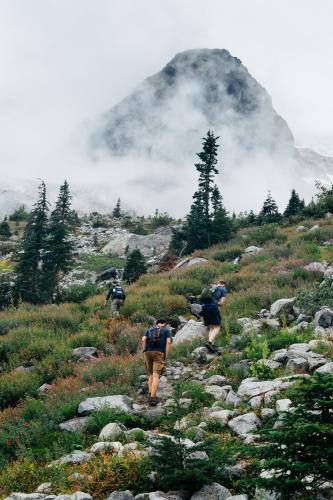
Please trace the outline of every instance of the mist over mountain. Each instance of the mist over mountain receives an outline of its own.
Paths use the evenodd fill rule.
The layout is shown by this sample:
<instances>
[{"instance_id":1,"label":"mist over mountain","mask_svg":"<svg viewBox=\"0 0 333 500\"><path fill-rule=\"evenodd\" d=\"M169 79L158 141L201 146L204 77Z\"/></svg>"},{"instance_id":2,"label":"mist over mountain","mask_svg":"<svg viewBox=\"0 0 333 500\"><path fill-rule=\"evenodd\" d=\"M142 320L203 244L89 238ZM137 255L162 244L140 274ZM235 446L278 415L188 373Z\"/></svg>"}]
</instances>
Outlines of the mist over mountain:
<instances>
[{"instance_id":1,"label":"mist over mountain","mask_svg":"<svg viewBox=\"0 0 333 500\"><path fill-rule=\"evenodd\" d=\"M200 139L208 129L214 129L215 133L221 136L223 164L227 178L234 174L241 173L246 176L246 170L261 171L261 175L274 175L277 168L280 174L285 171L285 188L290 186L290 177L301 177L306 184L317 178L327 182L333 173L333 160L304 149L300 152L295 147L293 135L286 122L274 109L270 95L250 74L242 62L224 49L196 49L179 53L158 73L146 79L126 98L102 116L92 137L91 145L94 150L107 151L114 156L139 155L149 160L182 163L193 159L200 146ZM229 179L233 184L236 179ZM303 190L309 191L308 185Z\"/></svg>"}]
</instances>

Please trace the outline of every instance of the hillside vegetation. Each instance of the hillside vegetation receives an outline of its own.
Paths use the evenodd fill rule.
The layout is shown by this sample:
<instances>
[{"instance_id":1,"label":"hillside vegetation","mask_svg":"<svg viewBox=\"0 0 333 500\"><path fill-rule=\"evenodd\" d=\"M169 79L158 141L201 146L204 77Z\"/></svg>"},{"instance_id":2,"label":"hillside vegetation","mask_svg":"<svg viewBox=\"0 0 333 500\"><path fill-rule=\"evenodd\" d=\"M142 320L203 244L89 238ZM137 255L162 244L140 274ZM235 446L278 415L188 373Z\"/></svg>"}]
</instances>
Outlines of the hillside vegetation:
<instances>
[{"instance_id":1,"label":"hillside vegetation","mask_svg":"<svg viewBox=\"0 0 333 500\"><path fill-rule=\"evenodd\" d=\"M199 443L207 457L202 464L205 474L197 476L201 465L195 464L198 489L207 482L219 481L234 494L246 493L253 498L260 470L254 444L217 420L211 419L197 440L198 426L213 403L217 409L233 410L234 406L213 396L199 381L214 375L226 377L225 382L235 393L244 378L253 376L266 381L287 375L286 366L281 366L275 371L260 360L267 360L273 352L297 343L305 343L319 336L310 320L303 328L293 328L296 320L282 314L279 328L267 326L258 333L254 327L245 334L240 318L257 318L261 309L268 309L277 299L298 297L297 307L311 317L323 306L333 307L333 296L328 289L321 296L319 285L323 280L323 272L314 266L306 269L307 265L314 262L333 263L333 246L325 242L333 241L333 223L330 217L281 226L273 224L242 229L229 242L195 252L194 256L207 259L206 263L160 273L147 274L126 288L127 298L119 320L110 319L110 309L104 306L104 295L98 295L78 304L34 306L23 304L0 313L0 497L4 498L14 491L34 492L41 483L50 482L52 494L69 493L79 490L91 494L94 499L105 499L114 490L130 490L135 494L157 489L147 477L157 464L145 455L146 432L174 433L176 421L182 437ZM200 340L175 346L171 352L170 366L180 375L169 381L173 391L172 411L163 405L155 412L145 409L142 388L145 382L143 361L138 349L142 333L153 318L166 317L171 325L178 329L183 319L195 319L191 314L186 296L200 294L203 287L222 276L227 280L228 298L223 317L223 334L217 339L223 355L202 363L192 356L192 351L205 342ZM87 450L98 441L101 429L110 422L124 424L129 429L140 428L134 438L123 432L113 441L138 443L122 455L111 449L94 454L87 462L48 466L53 461L76 450ZM90 396L127 395L142 407L140 412L129 413L105 409L91 414L84 428L75 432L60 431L59 424L78 416L78 405ZM165 490L188 486L191 480L162 471L157 480L157 486ZM329 361L333 356L332 342L318 342L317 351ZM232 263L250 244L263 248L258 253L242 258L239 264ZM220 478L216 466L235 467L237 463L243 474L225 474ZM260 406L250 409L243 401L234 415L252 411L264 421ZM93 356L81 358L72 350L79 347L96 347ZM319 229L296 232L298 224L309 228L318 223ZM269 427L280 417L272 414ZM317 498L311 490L308 495L298 498ZM275 408L274 399L263 406ZM184 416L190 420L190 425L184 425Z\"/></svg>"}]
</instances>

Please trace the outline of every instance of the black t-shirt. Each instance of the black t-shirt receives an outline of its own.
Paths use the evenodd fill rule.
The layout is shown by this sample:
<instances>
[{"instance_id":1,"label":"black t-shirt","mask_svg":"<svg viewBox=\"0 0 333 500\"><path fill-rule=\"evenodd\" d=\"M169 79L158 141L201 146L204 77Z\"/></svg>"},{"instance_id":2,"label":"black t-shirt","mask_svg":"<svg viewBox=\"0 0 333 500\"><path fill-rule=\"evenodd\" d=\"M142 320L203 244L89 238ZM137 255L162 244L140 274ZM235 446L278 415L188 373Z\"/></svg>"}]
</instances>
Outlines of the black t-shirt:
<instances>
[{"instance_id":1,"label":"black t-shirt","mask_svg":"<svg viewBox=\"0 0 333 500\"><path fill-rule=\"evenodd\" d=\"M144 336L147 340L146 347L145 351L152 351L165 353L166 351L166 347L167 339L170 338L171 340L171 334L168 328L161 328L160 331L160 340L158 344L151 344L149 343L149 339L148 335L149 331L148 329L145 333Z\"/></svg>"}]
</instances>

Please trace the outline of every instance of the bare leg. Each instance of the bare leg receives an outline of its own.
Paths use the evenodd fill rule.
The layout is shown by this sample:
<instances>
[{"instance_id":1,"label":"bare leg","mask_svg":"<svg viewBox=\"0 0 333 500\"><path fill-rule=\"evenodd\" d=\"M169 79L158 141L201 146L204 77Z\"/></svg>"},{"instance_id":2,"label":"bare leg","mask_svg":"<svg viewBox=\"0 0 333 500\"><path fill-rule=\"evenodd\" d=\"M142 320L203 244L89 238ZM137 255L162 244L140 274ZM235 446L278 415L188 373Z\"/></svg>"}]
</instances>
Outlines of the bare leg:
<instances>
[{"instance_id":1,"label":"bare leg","mask_svg":"<svg viewBox=\"0 0 333 500\"><path fill-rule=\"evenodd\" d=\"M149 377L148 381L149 393L151 395L152 384L153 380L153 375L152 373Z\"/></svg>"},{"instance_id":2,"label":"bare leg","mask_svg":"<svg viewBox=\"0 0 333 500\"><path fill-rule=\"evenodd\" d=\"M156 396L157 391L159 387L160 378L160 374L158 373L153 373L152 378L151 388L150 393L152 398L155 398Z\"/></svg>"},{"instance_id":3,"label":"bare leg","mask_svg":"<svg viewBox=\"0 0 333 500\"><path fill-rule=\"evenodd\" d=\"M218 326L214 326L209 330L208 337L209 342L213 344L214 345L215 340L218 335L220 331L220 327Z\"/></svg>"}]
</instances>

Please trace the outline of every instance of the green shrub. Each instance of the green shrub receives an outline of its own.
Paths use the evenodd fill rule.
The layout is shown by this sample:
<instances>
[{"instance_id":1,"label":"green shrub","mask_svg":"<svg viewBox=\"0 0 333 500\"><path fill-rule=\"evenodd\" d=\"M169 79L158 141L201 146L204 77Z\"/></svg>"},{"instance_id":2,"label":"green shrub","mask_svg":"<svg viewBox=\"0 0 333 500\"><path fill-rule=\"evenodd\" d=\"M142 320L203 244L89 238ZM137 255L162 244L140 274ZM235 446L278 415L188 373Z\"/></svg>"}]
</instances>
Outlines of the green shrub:
<instances>
[{"instance_id":1,"label":"green shrub","mask_svg":"<svg viewBox=\"0 0 333 500\"><path fill-rule=\"evenodd\" d=\"M261 361L263 360L259 360L250 367L250 376L252 377L256 377L260 380L271 380L277 377L276 371L273 370L267 366Z\"/></svg>"},{"instance_id":2,"label":"green shrub","mask_svg":"<svg viewBox=\"0 0 333 500\"><path fill-rule=\"evenodd\" d=\"M150 424L148 420L143 416L137 416L124 411L120 409L112 409L107 407L103 407L100 411L94 411L89 418L88 425L88 431L95 433L99 433L105 425L111 422L114 422L125 425L126 428L135 428L140 427L147 428Z\"/></svg>"},{"instance_id":3,"label":"green shrub","mask_svg":"<svg viewBox=\"0 0 333 500\"><path fill-rule=\"evenodd\" d=\"M106 331L101 332L95 331L97 332L92 332L86 331L88 332L82 332L76 335L71 337L69 341L69 346L72 348L82 347L89 346L93 346L99 349L104 350L108 341L107 335Z\"/></svg>"},{"instance_id":4,"label":"green shrub","mask_svg":"<svg viewBox=\"0 0 333 500\"><path fill-rule=\"evenodd\" d=\"M62 290L61 294L63 302L70 302L79 303L97 294L97 290L98 290L96 285L89 282L83 285L72 285Z\"/></svg>"},{"instance_id":5,"label":"green shrub","mask_svg":"<svg viewBox=\"0 0 333 500\"><path fill-rule=\"evenodd\" d=\"M224 248L213 253L212 258L215 260L222 262L228 261L232 261L236 258L240 256L244 251L244 246L237 245Z\"/></svg>"},{"instance_id":6,"label":"green shrub","mask_svg":"<svg viewBox=\"0 0 333 500\"><path fill-rule=\"evenodd\" d=\"M333 307L333 280L329 278L325 278L323 286L314 285L308 289L300 289L296 297L295 305L301 309L304 313L313 316L322 306Z\"/></svg>"},{"instance_id":7,"label":"green shrub","mask_svg":"<svg viewBox=\"0 0 333 500\"><path fill-rule=\"evenodd\" d=\"M258 486L270 489L277 490L281 499L298 498L316 498L321 491L321 485L333 477L333 374L315 374L313 378L303 380L293 392L292 401L293 411L283 413L280 418L279 427L260 430L261 444L251 451L260 459L260 469L270 473L264 476L258 474L255 481ZM277 474L271 473L278 470Z\"/></svg>"},{"instance_id":8,"label":"green shrub","mask_svg":"<svg viewBox=\"0 0 333 500\"><path fill-rule=\"evenodd\" d=\"M0 409L3 409L9 406L14 406L25 396L35 394L37 389L41 384L41 379L38 374L31 372L27 372L14 372L0 376Z\"/></svg>"},{"instance_id":9,"label":"green shrub","mask_svg":"<svg viewBox=\"0 0 333 500\"><path fill-rule=\"evenodd\" d=\"M278 234L278 230L276 225L272 224L267 224L269 225L264 225L252 230L247 233L247 236L249 243L258 245L262 245L276 238Z\"/></svg>"},{"instance_id":10,"label":"green shrub","mask_svg":"<svg viewBox=\"0 0 333 500\"><path fill-rule=\"evenodd\" d=\"M176 398L186 397L192 399L191 408L192 410L200 408L204 406L209 406L214 402L214 397L210 394L205 391L204 387L197 383L193 382L181 382L175 385L175 392Z\"/></svg>"},{"instance_id":11,"label":"green shrub","mask_svg":"<svg viewBox=\"0 0 333 500\"><path fill-rule=\"evenodd\" d=\"M199 295L201 292L203 287L201 281L194 279L179 278L170 282L169 288L171 293L181 295Z\"/></svg>"}]
</instances>

